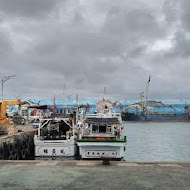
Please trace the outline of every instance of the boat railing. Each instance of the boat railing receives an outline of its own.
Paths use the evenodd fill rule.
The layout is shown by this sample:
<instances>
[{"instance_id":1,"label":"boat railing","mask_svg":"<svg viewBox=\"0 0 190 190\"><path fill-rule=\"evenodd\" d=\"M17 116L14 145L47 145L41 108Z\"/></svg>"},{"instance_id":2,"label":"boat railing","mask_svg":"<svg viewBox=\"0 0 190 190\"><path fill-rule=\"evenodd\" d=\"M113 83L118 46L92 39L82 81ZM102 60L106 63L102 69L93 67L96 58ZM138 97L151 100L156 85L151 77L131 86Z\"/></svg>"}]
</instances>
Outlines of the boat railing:
<instances>
[{"instance_id":1,"label":"boat railing","mask_svg":"<svg viewBox=\"0 0 190 190\"><path fill-rule=\"evenodd\" d=\"M85 134L82 136L87 137L113 137L111 138L115 137L115 135L111 133L112 134L102 133L91 133L89 134Z\"/></svg>"},{"instance_id":2,"label":"boat railing","mask_svg":"<svg viewBox=\"0 0 190 190\"><path fill-rule=\"evenodd\" d=\"M99 114L86 114L86 117L98 117L102 116L107 117L119 117L122 115L119 113L105 113L107 114L101 113L97 113Z\"/></svg>"}]
</instances>

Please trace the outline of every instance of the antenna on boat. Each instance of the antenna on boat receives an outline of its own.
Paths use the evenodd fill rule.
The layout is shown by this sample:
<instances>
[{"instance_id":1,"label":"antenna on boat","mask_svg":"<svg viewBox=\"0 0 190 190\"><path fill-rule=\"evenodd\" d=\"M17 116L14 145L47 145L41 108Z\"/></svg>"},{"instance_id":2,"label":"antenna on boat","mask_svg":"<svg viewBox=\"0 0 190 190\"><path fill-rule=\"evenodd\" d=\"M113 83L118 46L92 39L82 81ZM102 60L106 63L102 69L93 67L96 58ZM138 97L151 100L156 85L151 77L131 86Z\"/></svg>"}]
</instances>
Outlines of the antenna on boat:
<instances>
[{"instance_id":1,"label":"antenna on boat","mask_svg":"<svg viewBox=\"0 0 190 190\"><path fill-rule=\"evenodd\" d=\"M149 78L147 82L146 92L145 97L145 106L148 98L148 92L151 78L151 75L149 75Z\"/></svg>"},{"instance_id":2,"label":"antenna on boat","mask_svg":"<svg viewBox=\"0 0 190 190\"><path fill-rule=\"evenodd\" d=\"M55 112L56 109L56 99L55 94L54 92L53 103L53 108Z\"/></svg>"},{"instance_id":3,"label":"antenna on boat","mask_svg":"<svg viewBox=\"0 0 190 190\"><path fill-rule=\"evenodd\" d=\"M64 82L63 91L63 95L65 95L65 91L66 87Z\"/></svg>"},{"instance_id":4,"label":"antenna on boat","mask_svg":"<svg viewBox=\"0 0 190 190\"><path fill-rule=\"evenodd\" d=\"M76 105L78 105L78 94L76 94Z\"/></svg>"},{"instance_id":5,"label":"antenna on boat","mask_svg":"<svg viewBox=\"0 0 190 190\"><path fill-rule=\"evenodd\" d=\"M104 100L106 92L106 87L104 87L103 98Z\"/></svg>"},{"instance_id":6,"label":"antenna on boat","mask_svg":"<svg viewBox=\"0 0 190 190\"><path fill-rule=\"evenodd\" d=\"M105 102L105 97L106 91L106 87L104 86L103 98L103 102ZM105 108L103 103L101 106L101 112L105 113Z\"/></svg>"},{"instance_id":7,"label":"antenna on boat","mask_svg":"<svg viewBox=\"0 0 190 190\"><path fill-rule=\"evenodd\" d=\"M75 130L77 130L79 117L79 113L78 100L78 94L76 94L76 103L75 101L76 107L76 118L75 119L73 117L73 125L74 123L73 128L73 137L75 134ZM75 120L76 119L76 122ZM74 122L75 121L75 124Z\"/></svg>"},{"instance_id":8,"label":"antenna on boat","mask_svg":"<svg viewBox=\"0 0 190 190\"><path fill-rule=\"evenodd\" d=\"M63 101L66 101L66 97L67 99L66 94L66 86L64 82L63 87L63 91L62 95L63 97Z\"/></svg>"}]
</instances>

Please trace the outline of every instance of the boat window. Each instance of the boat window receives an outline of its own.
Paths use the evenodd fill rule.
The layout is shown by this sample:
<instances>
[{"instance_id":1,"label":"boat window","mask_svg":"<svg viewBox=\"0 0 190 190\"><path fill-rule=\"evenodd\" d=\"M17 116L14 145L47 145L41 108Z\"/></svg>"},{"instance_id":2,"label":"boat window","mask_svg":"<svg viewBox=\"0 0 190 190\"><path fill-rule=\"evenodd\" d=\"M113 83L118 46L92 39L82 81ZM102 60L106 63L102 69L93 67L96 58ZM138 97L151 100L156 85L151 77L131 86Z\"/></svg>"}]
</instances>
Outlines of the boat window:
<instances>
[{"instance_id":1,"label":"boat window","mask_svg":"<svg viewBox=\"0 0 190 190\"><path fill-rule=\"evenodd\" d=\"M96 125L92 125L92 133L98 133L98 126Z\"/></svg>"},{"instance_id":2,"label":"boat window","mask_svg":"<svg viewBox=\"0 0 190 190\"><path fill-rule=\"evenodd\" d=\"M91 128L90 124L86 126L88 127L86 128L85 129L84 134L86 135L90 135L91 133Z\"/></svg>"},{"instance_id":3,"label":"boat window","mask_svg":"<svg viewBox=\"0 0 190 190\"><path fill-rule=\"evenodd\" d=\"M107 126L107 128L106 132L108 133L112 133L112 127L111 126Z\"/></svg>"},{"instance_id":4,"label":"boat window","mask_svg":"<svg viewBox=\"0 0 190 190\"><path fill-rule=\"evenodd\" d=\"M106 133L106 129L107 129L106 125L99 125L99 133Z\"/></svg>"}]
</instances>

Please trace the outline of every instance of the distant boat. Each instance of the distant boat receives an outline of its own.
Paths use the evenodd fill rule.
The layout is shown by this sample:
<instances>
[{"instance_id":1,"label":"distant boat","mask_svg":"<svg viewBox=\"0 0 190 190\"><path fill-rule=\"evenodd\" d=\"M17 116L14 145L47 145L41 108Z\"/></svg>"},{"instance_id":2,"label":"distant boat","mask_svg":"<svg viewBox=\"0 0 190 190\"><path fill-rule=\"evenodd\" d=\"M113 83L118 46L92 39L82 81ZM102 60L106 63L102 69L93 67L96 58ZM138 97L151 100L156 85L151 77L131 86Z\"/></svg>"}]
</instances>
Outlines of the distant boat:
<instances>
[{"instance_id":1,"label":"distant boat","mask_svg":"<svg viewBox=\"0 0 190 190\"><path fill-rule=\"evenodd\" d=\"M190 115L189 108L184 106L184 111L180 110L178 110L175 106L163 104L162 102L158 101L147 101L147 103L146 112L143 112L142 107L140 102L135 104L130 105L125 111L123 111L121 115L123 120L126 121L190 121Z\"/></svg>"},{"instance_id":2,"label":"distant boat","mask_svg":"<svg viewBox=\"0 0 190 190\"><path fill-rule=\"evenodd\" d=\"M180 110L175 106L162 103L161 101L156 101L148 100L148 90L150 82L150 77L149 75L149 80L147 81L147 85L144 92L141 93L141 102L139 102L129 105L128 108L123 111L122 111L121 115L123 120L126 121L190 121L190 106L186 105L187 106L182 106Z\"/></svg>"}]
</instances>

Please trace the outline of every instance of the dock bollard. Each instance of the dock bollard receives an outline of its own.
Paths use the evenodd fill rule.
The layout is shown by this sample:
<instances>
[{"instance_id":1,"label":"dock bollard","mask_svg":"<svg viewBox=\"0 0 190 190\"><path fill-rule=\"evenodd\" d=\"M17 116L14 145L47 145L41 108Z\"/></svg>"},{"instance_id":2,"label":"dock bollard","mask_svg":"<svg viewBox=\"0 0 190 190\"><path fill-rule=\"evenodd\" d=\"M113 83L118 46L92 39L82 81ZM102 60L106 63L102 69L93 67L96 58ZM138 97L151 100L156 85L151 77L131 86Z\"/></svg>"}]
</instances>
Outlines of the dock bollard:
<instances>
[{"instance_id":1,"label":"dock bollard","mask_svg":"<svg viewBox=\"0 0 190 190\"><path fill-rule=\"evenodd\" d=\"M105 157L102 158L103 162L102 164L105 165L110 165L110 160L112 159Z\"/></svg>"}]
</instances>

